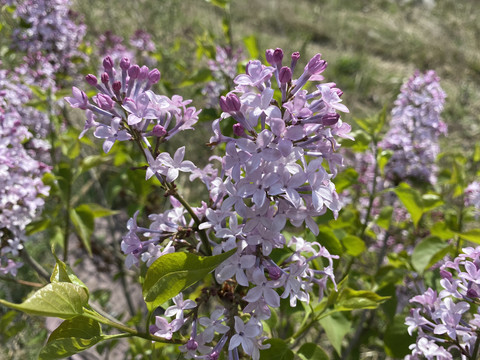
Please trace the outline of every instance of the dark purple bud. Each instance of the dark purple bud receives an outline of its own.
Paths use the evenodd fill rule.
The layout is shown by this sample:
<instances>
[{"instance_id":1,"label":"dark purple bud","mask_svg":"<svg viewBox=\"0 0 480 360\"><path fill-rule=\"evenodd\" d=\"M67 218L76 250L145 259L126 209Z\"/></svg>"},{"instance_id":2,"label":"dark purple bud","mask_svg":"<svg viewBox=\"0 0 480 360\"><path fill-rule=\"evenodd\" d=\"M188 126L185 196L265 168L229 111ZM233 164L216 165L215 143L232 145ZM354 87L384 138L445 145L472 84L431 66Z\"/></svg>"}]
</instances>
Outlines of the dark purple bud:
<instances>
[{"instance_id":1,"label":"dark purple bud","mask_svg":"<svg viewBox=\"0 0 480 360\"><path fill-rule=\"evenodd\" d=\"M96 86L98 82L97 77L92 74L88 74L85 78L88 84L92 86Z\"/></svg>"},{"instance_id":2,"label":"dark purple bud","mask_svg":"<svg viewBox=\"0 0 480 360\"><path fill-rule=\"evenodd\" d=\"M326 61L321 59L321 54L316 54L308 63L305 68L305 71L310 75L315 75L320 73L324 71L327 65Z\"/></svg>"},{"instance_id":3,"label":"dark purple bud","mask_svg":"<svg viewBox=\"0 0 480 360\"><path fill-rule=\"evenodd\" d=\"M448 271L441 269L440 271L440 275L442 278L451 280L453 277L453 275Z\"/></svg>"},{"instance_id":4,"label":"dark purple bud","mask_svg":"<svg viewBox=\"0 0 480 360\"><path fill-rule=\"evenodd\" d=\"M121 69L126 71L127 70L130 68L130 61L127 57L123 57L120 61L120 67Z\"/></svg>"},{"instance_id":5,"label":"dark purple bud","mask_svg":"<svg viewBox=\"0 0 480 360\"><path fill-rule=\"evenodd\" d=\"M121 90L122 85L120 81L117 81L112 84L113 91L117 93L118 92Z\"/></svg>"},{"instance_id":6,"label":"dark purple bud","mask_svg":"<svg viewBox=\"0 0 480 360\"><path fill-rule=\"evenodd\" d=\"M131 79L137 79L140 73L140 68L137 64L133 65L128 69L128 75L129 75Z\"/></svg>"},{"instance_id":7,"label":"dark purple bud","mask_svg":"<svg viewBox=\"0 0 480 360\"><path fill-rule=\"evenodd\" d=\"M291 60L297 62L300 57L300 53L298 52L294 52L293 54L292 52L291 59Z\"/></svg>"},{"instance_id":8,"label":"dark purple bud","mask_svg":"<svg viewBox=\"0 0 480 360\"><path fill-rule=\"evenodd\" d=\"M478 293L473 289L469 289L467 292L467 297L472 298L478 298Z\"/></svg>"},{"instance_id":9,"label":"dark purple bud","mask_svg":"<svg viewBox=\"0 0 480 360\"><path fill-rule=\"evenodd\" d=\"M281 84L286 84L290 82L292 78L292 72L290 68L285 66L281 68L279 72L279 79Z\"/></svg>"},{"instance_id":10,"label":"dark purple bud","mask_svg":"<svg viewBox=\"0 0 480 360\"><path fill-rule=\"evenodd\" d=\"M276 266L268 266L267 269L269 273L269 277L273 280L278 280L282 276L282 272L280 268Z\"/></svg>"},{"instance_id":11,"label":"dark purple bud","mask_svg":"<svg viewBox=\"0 0 480 360\"><path fill-rule=\"evenodd\" d=\"M150 325L149 330L151 334L153 334L159 330L159 328L155 325Z\"/></svg>"},{"instance_id":12,"label":"dark purple bud","mask_svg":"<svg viewBox=\"0 0 480 360\"><path fill-rule=\"evenodd\" d=\"M161 77L161 74L159 70L158 69L154 69L150 71L148 75L148 81L150 84L154 84L158 83Z\"/></svg>"},{"instance_id":13,"label":"dark purple bud","mask_svg":"<svg viewBox=\"0 0 480 360\"><path fill-rule=\"evenodd\" d=\"M148 77L149 72L149 68L145 65L141 67L140 70L138 77L139 80L142 81L147 79Z\"/></svg>"},{"instance_id":14,"label":"dark purple bud","mask_svg":"<svg viewBox=\"0 0 480 360\"><path fill-rule=\"evenodd\" d=\"M198 342L197 342L193 339L189 339L187 342L186 347L188 350L195 351L198 347Z\"/></svg>"},{"instance_id":15,"label":"dark purple bud","mask_svg":"<svg viewBox=\"0 0 480 360\"><path fill-rule=\"evenodd\" d=\"M103 66L106 72L113 70L113 61L111 57L109 56L108 56L104 58L103 62Z\"/></svg>"},{"instance_id":16,"label":"dark purple bud","mask_svg":"<svg viewBox=\"0 0 480 360\"><path fill-rule=\"evenodd\" d=\"M101 77L101 82L104 84L108 84L109 82L109 76L106 72L102 74Z\"/></svg>"},{"instance_id":17,"label":"dark purple bud","mask_svg":"<svg viewBox=\"0 0 480 360\"><path fill-rule=\"evenodd\" d=\"M218 360L220 353L217 351L213 351L212 353L208 355L208 360Z\"/></svg>"},{"instance_id":18,"label":"dark purple bud","mask_svg":"<svg viewBox=\"0 0 480 360\"><path fill-rule=\"evenodd\" d=\"M340 115L336 113L331 113L333 114L326 114L326 115L322 117L322 124L326 126L330 126L336 124L338 121L340 117Z\"/></svg>"},{"instance_id":19,"label":"dark purple bud","mask_svg":"<svg viewBox=\"0 0 480 360\"><path fill-rule=\"evenodd\" d=\"M157 137L161 137L167 134L167 132L163 126L158 124L154 126L152 130L152 134Z\"/></svg>"},{"instance_id":20,"label":"dark purple bud","mask_svg":"<svg viewBox=\"0 0 480 360\"><path fill-rule=\"evenodd\" d=\"M277 65L277 67L281 67L284 54L282 49L281 48L277 48L273 53L273 60L275 65Z\"/></svg>"},{"instance_id":21,"label":"dark purple bud","mask_svg":"<svg viewBox=\"0 0 480 360\"><path fill-rule=\"evenodd\" d=\"M266 58L266 60L269 64L274 65L274 50L272 49L267 49L265 54Z\"/></svg>"},{"instance_id":22,"label":"dark purple bud","mask_svg":"<svg viewBox=\"0 0 480 360\"><path fill-rule=\"evenodd\" d=\"M240 102L239 98L233 93L228 93L226 97L222 96L220 98L220 106L223 112L232 113L240 110L241 103Z\"/></svg>"},{"instance_id":23,"label":"dark purple bud","mask_svg":"<svg viewBox=\"0 0 480 360\"><path fill-rule=\"evenodd\" d=\"M243 137L245 135L245 131L243 126L241 124L237 123L233 125L233 131L234 135L238 136L239 137Z\"/></svg>"},{"instance_id":24,"label":"dark purple bud","mask_svg":"<svg viewBox=\"0 0 480 360\"><path fill-rule=\"evenodd\" d=\"M100 93L94 99L94 100L100 108L105 110L109 110L113 109L114 105L114 103L112 99L108 96Z\"/></svg>"}]
</instances>

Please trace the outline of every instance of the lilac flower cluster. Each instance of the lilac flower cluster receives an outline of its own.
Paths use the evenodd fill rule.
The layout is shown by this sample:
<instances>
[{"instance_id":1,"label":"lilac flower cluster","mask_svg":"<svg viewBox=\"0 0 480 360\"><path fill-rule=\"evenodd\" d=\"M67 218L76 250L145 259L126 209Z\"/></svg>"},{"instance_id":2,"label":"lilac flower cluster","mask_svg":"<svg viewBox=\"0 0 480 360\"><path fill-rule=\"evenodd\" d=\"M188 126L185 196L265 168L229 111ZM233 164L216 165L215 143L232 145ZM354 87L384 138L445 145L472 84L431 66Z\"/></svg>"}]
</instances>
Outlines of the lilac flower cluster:
<instances>
[{"instance_id":1,"label":"lilac flower cluster","mask_svg":"<svg viewBox=\"0 0 480 360\"><path fill-rule=\"evenodd\" d=\"M34 141L32 134L22 123L24 113L18 111L14 104L9 105L8 100L21 92L11 88L0 90L0 273L16 275L18 269L23 263L15 261L23 247L22 243L25 239L25 228L38 214L44 203L43 197L48 195L50 188L42 183L41 176L50 169L43 163L35 160L32 156L36 149L27 150L26 145L32 144L38 150L41 140ZM4 74L2 70L0 77Z\"/></svg>"},{"instance_id":2,"label":"lilac flower cluster","mask_svg":"<svg viewBox=\"0 0 480 360\"><path fill-rule=\"evenodd\" d=\"M438 137L447 133L447 128L440 118L446 96L439 83L439 78L432 69L423 74L417 71L402 87L392 112L391 127L379 145L383 150L392 150L393 154L385 169L386 178L395 184L402 181L435 183L436 179L434 162L439 152Z\"/></svg>"},{"instance_id":3,"label":"lilac flower cluster","mask_svg":"<svg viewBox=\"0 0 480 360\"><path fill-rule=\"evenodd\" d=\"M218 105L218 99L223 92L228 91L227 85L233 84L233 80L237 74L237 69L238 65L243 59L242 51L239 47L235 52L229 47L225 47L217 46L215 60L208 60L208 66L214 79L206 84L201 93L206 96L206 107L211 108L216 108Z\"/></svg>"},{"instance_id":4,"label":"lilac flower cluster","mask_svg":"<svg viewBox=\"0 0 480 360\"><path fill-rule=\"evenodd\" d=\"M440 269L442 290L438 293L430 288L423 294L412 298L409 302L418 304L418 307L411 309L411 316L407 317L405 322L408 327L408 331L411 336L414 330L418 330L417 342L409 347L413 353L407 356L406 360L427 359L448 360L456 358L469 359L477 359L480 339L478 335L480 330L480 313L478 309L480 290L479 282L480 276L480 247L475 248L469 247L464 249L462 253L452 261L447 261Z\"/></svg>"},{"instance_id":5,"label":"lilac flower cluster","mask_svg":"<svg viewBox=\"0 0 480 360\"><path fill-rule=\"evenodd\" d=\"M127 225L128 231L121 243L128 267L144 262L149 266L162 255L185 249L192 251L218 254L235 249L235 253L215 270L215 277L220 287L206 288L195 302L183 299L183 294L178 295L163 317L157 317L152 332L167 339L191 323L190 341L181 348L187 358L217 359L227 342L230 359L238 359L240 344L245 354L258 359L260 350L265 348L262 322L271 316L271 308L279 308L281 299L288 299L292 307L298 300L309 303L312 291L322 298L329 278L335 284L332 255L319 242L308 242L296 235L287 240L282 233L286 226L305 227L318 236L319 230L314 218L331 210L336 217L340 208L340 202L332 180L344 160L336 151L339 146L337 137L349 137L350 126L342 121L337 111L348 112L340 99L342 92L332 83L318 83L311 92L304 88L308 81L320 81L327 64L318 53L309 61L300 77L293 81L292 75L300 55L294 52L289 66L282 66L283 50L267 50L267 60L273 66L265 66L259 61L249 61L245 73L234 77L235 89L219 100L223 115L212 124L214 135L210 140L210 146L225 144L226 153L224 157L213 156L210 160L219 162L220 172L211 162L201 170L184 158L185 147L178 148L173 157L152 147L149 138L162 142L168 140L180 130L190 129L197 119L198 112L179 96L169 98L154 93L150 88L161 77L158 71L130 64L128 59L121 59L122 79L117 81L112 59L108 57L103 61L104 71L100 84L92 74L86 80L100 91L90 102L83 91L73 88L73 96L65 99L74 107L86 110L87 118L85 129L95 127L95 137L105 139L104 149L107 153L116 141L134 140L141 145L147 160L146 179L155 176L170 194L172 208L162 213L149 215L150 225L147 229L137 224L138 211ZM190 180L200 179L209 190L209 201L198 207L189 207L177 194L174 183L181 172L191 173ZM289 255L277 263L271 256L274 249L289 249ZM211 308L214 298L219 299L217 308L207 317L199 316L199 308ZM233 137L223 135L220 129L221 121L233 129ZM164 317L174 317L171 322Z\"/></svg>"},{"instance_id":6,"label":"lilac flower cluster","mask_svg":"<svg viewBox=\"0 0 480 360\"><path fill-rule=\"evenodd\" d=\"M15 17L21 19L27 26L16 27L13 32L12 46L15 50L19 50L27 54L27 58L30 62L34 61L37 69L41 69L44 64L47 63L55 68L55 72L68 70L72 65L72 59L75 57L85 57L78 48L86 32L86 25L78 23L77 15L70 10L70 0L24 0L16 3L16 8L14 14Z\"/></svg>"}]
</instances>

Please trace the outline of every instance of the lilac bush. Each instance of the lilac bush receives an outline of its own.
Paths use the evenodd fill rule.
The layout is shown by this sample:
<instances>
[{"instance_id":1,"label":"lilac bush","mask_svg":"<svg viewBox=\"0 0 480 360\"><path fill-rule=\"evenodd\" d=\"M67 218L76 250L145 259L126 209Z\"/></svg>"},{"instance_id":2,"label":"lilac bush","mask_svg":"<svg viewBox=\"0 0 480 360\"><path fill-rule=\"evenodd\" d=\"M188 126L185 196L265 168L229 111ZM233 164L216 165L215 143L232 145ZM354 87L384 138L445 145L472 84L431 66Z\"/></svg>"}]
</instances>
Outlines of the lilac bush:
<instances>
[{"instance_id":1,"label":"lilac bush","mask_svg":"<svg viewBox=\"0 0 480 360\"><path fill-rule=\"evenodd\" d=\"M452 261L446 261L440 268L441 279L440 284L442 289L439 293L431 288L421 295L414 297L409 301L417 307L411 309L411 316L406 318L406 323L410 336L414 331L418 331L416 343L410 346L412 353L405 358L411 360L427 358L428 359L445 360L457 358L468 359L477 359L480 342L479 334L480 329L480 315L478 311L480 258L480 247L475 248L469 247L464 249L462 253Z\"/></svg>"},{"instance_id":2,"label":"lilac bush","mask_svg":"<svg viewBox=\"0 0 480 360\"><path fill-rule=\"evenodd\" d=\"M339 97L343 94L333 83L317 83L311 92L304 88L308 81L320 82L327 63L318 54L308 61L300 77L294 81L293 73L300 54L293 53L289 66L282 66L283 50L267 50L266 57L271 66L266 66L256 59L247 64L246 73L234 77L235 89L220 99L221 117L213 122L210 146L225 146L225 156L212 156L212 162L202 169L184 158L185 147L178 148L173 156L160 150L160 145L169 140L180 131L192 129L198 119L199 112L180 96L168 97L156 94L151 88L161 78L158 70L132 64L128 58L121 58L118 72L111 58L105 57L100 82L91 74L86 77L87 82L99 91L91 100L82 90L73 87L73 96L65 99L72 106L86 111L85 131L93 127L95 137L104 139L104 151L108 153L116 141L134 141L144 154L147 162L146 180L154 176L170 198L172 209L158 214L149 214L150 226L146 228L137 225L138 212L128 221L128 231L121 243L128 268L143 262L151 268L166 255L187 250L198 254L217 255L228 252L234 254L214 270L217 286L205 289L195 301L183 301L182 292L174 300L174 306L166 310L164 316L157 316L151 331L155 336L169 340L179 330L191 325L190 340L181 348L187 358L217 359L224 346L232 358L238 358L240 350L255 359L259 359L259 351L265 347L262 321L271 317L271 308L279 308L281 299L288 299L292 307L299 301L309 302L315 288L317 300L322 298L329 278L335 287L333 259L337 258L318 242L308 242L300 236L285 237L282 232L289 226L304 228L318 236L318 226L314 219L330 210L336 218L341 204L332 180L344 163L337 151L339 137L349 138L350 126L341 120L338 111L349 112ZM180 194L175 182L181 173L190 173L190 180L199 179L208 188L209 200L196 207L191 206ZM280 261L270 257L275 249L288 249L288 256ZM223 135L220 123L232 128L233 136ZM216 310L208 315L214 303ZM176 317L172 321L164 317Z\"/></svg>"}]
</instances>

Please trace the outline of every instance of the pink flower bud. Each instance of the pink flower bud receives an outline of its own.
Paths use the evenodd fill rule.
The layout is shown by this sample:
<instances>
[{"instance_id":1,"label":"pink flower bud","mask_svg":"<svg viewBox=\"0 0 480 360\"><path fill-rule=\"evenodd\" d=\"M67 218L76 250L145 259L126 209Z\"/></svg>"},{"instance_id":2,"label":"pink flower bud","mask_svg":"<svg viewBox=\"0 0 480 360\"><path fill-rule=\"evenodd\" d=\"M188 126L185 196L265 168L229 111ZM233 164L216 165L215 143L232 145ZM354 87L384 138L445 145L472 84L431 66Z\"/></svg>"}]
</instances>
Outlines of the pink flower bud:
<instances>
[{"instance_id":1,"label":"pink flower bud","mask_svg":"<svg viewBox=\"0 0 480 360\"><path fill-rule=\"evenodd\" d=\"M266 58L266 60L269 64L274 65L274 50L272 49L267 49L265 54Z\"/></svg>"},{"instance_id":2,"label":"pink flower bud","mask_svg":"<svg viewBox=\"0 0 480 360\"><path fill-rule=\"evenodd\" d=\"M197 342L193 339L189 339L186 345L186 347L188 350L195 351L198 347L198 342Z\"/></svg>"},{"instance_id":3,"label":"pink flower bud","mask_svg":"<svg viewBox=\"0 0 480 360\"><path fill-rule=\"evenodd\" d=\"M139 80L142 81L147 79L148 77L149 72L149 68L145 65L141 67L140 70L138 77Z\"/></svg>"},{"instance_id":4,"label":"pink flower bud","mask_svg":"<svg viewBox=\"0 0 480 360\"><path fill-rule=\"evenodd\" d=\"M336 124L338 121L340 117L340 115L336 113L331 113L333 114L326 114L326 115L322 117L322 124L326 126L330 126Z\"/></svg>"},{"instance_id":5,"label":"pink flower bud","mask_svg":"<svg viewBox=\"0 0 480 360\"><path fill-rule=\"evenodd\" d=\"M440 271L440 275L442 278L451 280L453 277L453 275L448 271L441 269Z\"/></svg>"},{"instance_id":6,"label":"pink flower bud","mask_svg":"<svg viewBox=\"0 0 480 360\"><path fill-rule=\"evenodd\" d=\"M222 96L221 95L220 102L220 106L223 112L232 113L240 110L241 104L239 98L233 93L228 93L226 97Z\"/></svg>"},{"instance_id":7,"label":"pink flower bud","mask_svg":"<svg viewBox=\"0 0 480 360\"><path fill-rule=\"evenodd\" d=\"M121 89L122 85L120 81L117 81L112 84L112 89L113 87L114 92L119 92Z\"/></svg>"},{"instance_id":8,"label":"pink flower bud","mask_svg":"<svg viewBox=\"0 0 480 360\"><path fill-rule=\"evenodd\" d=\"M157 137L161 137L167 134L167 132L163 126L158 124L154 126L152 130L152 134Z\"/></svg>"},{"instance_id":9,"label":"pink flower bud","mask_svg":"<svg viewBox=\"0 0 480 360\"><path fill-rule=\"evenodd\" d=\"M291 56L291 63L290 67L293 73L296 66L297 62L300 57L300 53L298 52L293 52Z\"/></svg>"},{"instance_id":10,"label":"pink flower bud","mask_svg":"<svg viewBox=\"0 0 480 360\"><path fill-rule=\"evenodd\" d=\"M276 266L268 266L267 269L269 273L269 277L273 280L277 280L281 277L282 273L281 269Z\"/></svg>"},{"instance_id":11,"label":"pink flower bud","mask_svg":"<svg viewBox=\"0 0 480 360\"><path fill-rule=\"evenodd\" d=\"M101 77L101 82L104 84L108 84L109 82L109 76L106 72L102 74Z\"/></svg>"},{"instance_id":12,"label":"pink flower bud","mask_svg":"<svg viewBox=\"0 0 480 360\"><path fill-rule=\"evenodd\" d=\"M292 78L292 72L290 68L285 66L281 68L279 72L279 79L281 84L285 84L290 82Z\"/></svg>"},{"instance_id":13,"label":"pink flower bud","mask_svg":"<svg viewBox=\"0 0 480 360\"><path fill-rule=\"evenodd\" d=\"M243 137L245 135L245 131L243 126L241 124L237 123L233 125L233 131L234 135L238 136L239 137Z\"/></svg>"},{"instance_id":14,"label":"pink flower bud","mask_svg":"<svg viewBox=\"0 0 480 360\"><path fill-rule=\"evenodd\" d=\"M127 70L130 68L130 61L127 57L123 57L120 61L120 67L121 69L126 71Z\"/></svg>"},{"instance_id":15,"label":"pink flower bud","mask_svg":"<svg viewBox=\"0 0 480 360\"><path fill-rule=\"evenodd\" d=\"M114 105L114 103L112 99L108 96L104 94L100 93L99 92L93 99L101 109L105 110L109 110L113 109Z\"/></svg>"},{"instance_id":16,"label":"pink flower bud","mask_svg":"<svg viewBox=\"0 0 480 360\"><path fill-rule=\"evenodd\" d=\"M154 84L158 83L161 77L161 74L159 70L158 69L154 69L150 71L148 75L148 81L150 84Z\"/></svg>"},{"instance_id":17,"label":"pink flower bud","mask_svg":"<svg viewBox=\"0 0 480 360\"><path fill-rule=\"evenodd\" d=\"M282 49L281 48L277 48L273 53L273 57L274 65L278 66L276 67L281 67L284 54Z\"/></svg>"},{"instance_id":18,"label":"pink flower bud","mask_svg":"<svg viewBox=\"0 0 480 360\"><path fill-rule=\"evenodd\" d=\"M129 75L131 79L137 79L140 73L140 68L137 64L133 65L128 69L128 75Z\"/></svg>"},{"instance_id":19,"label":"pink flower bud","mask_svg":"<svg viewBox=\"0 0 480 360\"><path fill-rule=\"evenodd\" d=\"M320 73L324 71L327 65L326 61L321 59L321 54L316 54L308 63L305 68L305 72L309 74L310 75L315 75Z\"/></svg>"},{"instance_id":20,"label":"pink flower bud","mask_svg":"<svg viewBox=\"0 0 480 360\"><path fill-rule=\"evenodd\" d=\"M111 57L109 56L108 56L104 58L103 62L103 66L106 72L113 70L113 61Z\"/></svg>"},{"instance_id":21,"label":"pink flower bud","mask_svg":"<svg viewBox=\"0 0 480 360\"><path fill-rule=\"evenodd\" d=\"M88 84L92 86L96 86L98 82L97 78L93 75L92 74L88 74L85 78Z\"/></svg>"}]
</instances>

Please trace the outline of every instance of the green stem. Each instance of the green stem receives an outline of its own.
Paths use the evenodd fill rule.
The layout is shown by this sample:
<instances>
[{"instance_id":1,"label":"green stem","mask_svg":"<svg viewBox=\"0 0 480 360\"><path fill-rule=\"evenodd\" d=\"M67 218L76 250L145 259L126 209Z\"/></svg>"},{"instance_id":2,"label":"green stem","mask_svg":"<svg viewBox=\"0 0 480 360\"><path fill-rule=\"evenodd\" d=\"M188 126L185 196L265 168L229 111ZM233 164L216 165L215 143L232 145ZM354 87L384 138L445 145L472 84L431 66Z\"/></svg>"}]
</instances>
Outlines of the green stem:
<instances>
[{"instance_id":1,"label":"green stem","mask_svg":"<svg viewBox=\"0 0 480 360\"><path fill-rule=\"evenodd\" d=\"M324 313L325 309L317 315L309 322L303 325L296 333L289 337L286 341L287 343L293 341L299 337L317 322L322 319L329 316L334 313L338 311L332 310L326 313Z\"/></svg>"},{"instance_id":2,"label":"green stem","mask_svg":"<svg viewBox=\"0 0 480 360\"><path fill-rule=\"evenodd\" d=\"M48 282L50 282L50 276L48 272L34 259L33 259L25 248L23 248L20 252L21 257L30 265L39 276Z\"/></svg>"},{"instance_id":3,"label":"green stem","mask_svg":"<svg viewBox=\"0 0 480 360\"><path fill-rule=\"evenodd\" d=\"M169 340L153 335L148 332L143 333L124 325L117 322L112 321L106 318L94 311L84 308L84 312L83 316L90 318L101 323L112 327L122 331L125 333L123 337L130 336L134 336L157 342L172 344L184 344L184 341L175 339Z\"/></svg>"},{"instance_id":4,"label":"green stem","mask_svg":"<svg viewBox=\"0 0 480 360\"><path fill-rule=\"evenodd\" d=\"M64 219L64 239L63 260L66 264L68 260L69 235L70 237L70 221L71 199L71 184L70 181L67 185L66 212L65 210Z\"/></svg>"}]
</instances>

